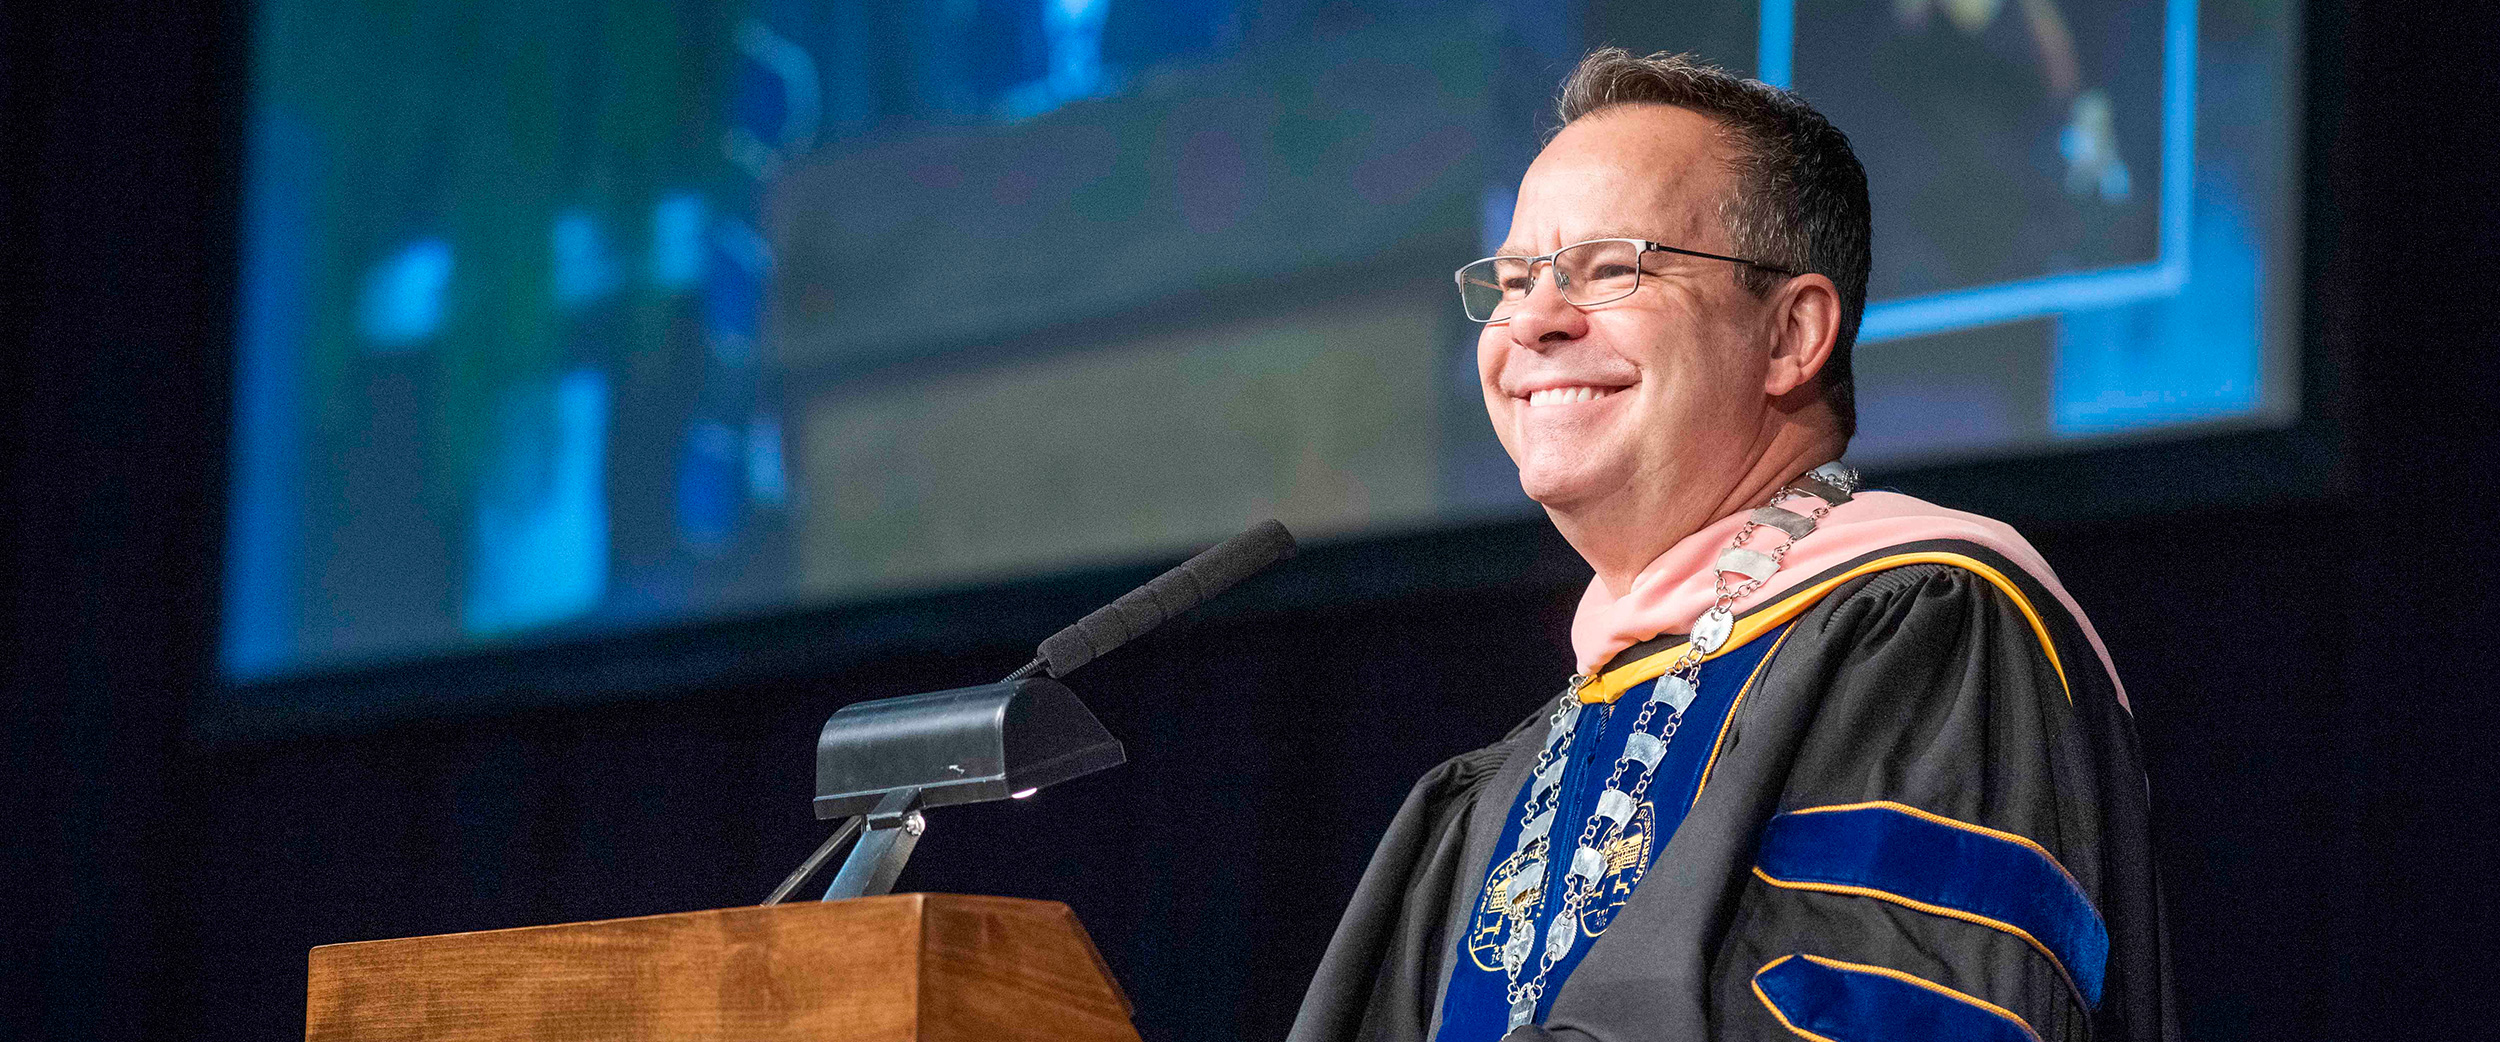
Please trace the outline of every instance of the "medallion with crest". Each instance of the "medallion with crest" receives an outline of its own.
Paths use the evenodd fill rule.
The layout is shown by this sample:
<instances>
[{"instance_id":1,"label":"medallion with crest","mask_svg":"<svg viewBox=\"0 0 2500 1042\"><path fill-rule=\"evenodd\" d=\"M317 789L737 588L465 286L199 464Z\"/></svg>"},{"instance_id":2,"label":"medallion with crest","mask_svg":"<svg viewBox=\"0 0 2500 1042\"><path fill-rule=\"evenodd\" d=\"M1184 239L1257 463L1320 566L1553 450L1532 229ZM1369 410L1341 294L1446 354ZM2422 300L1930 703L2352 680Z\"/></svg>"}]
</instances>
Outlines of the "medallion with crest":
<instances>
[{"instance_id":1,"label":"medallion with crest","mask_svg":"<svg viewBox=\"0 0 2500 1042\"><path fill-rule=\"evenodd\" d=\"M1465 946L1474 964L1483 971L1503 973L1500 950L1510 933L1512 924L1535 907L1536 890L1517 895L1517 900L1503 901L1511 880L1522 867L1524 852L1516 852L1492 869L1471 921L1465 940Z\"/></svg>"},{"instance_id":2,"label":"medallion with crest","mask_svg":"<svg viewBox=\"0 0 2500 1042\"><path fill-rule=\"evenodd\" d=\"M1656 828L1652 801L1643 800L1618 836L1604 847L1605 869L1580 919L1582 935L1592 938L1602 935L1645 874L1651 860Z\"/></svg>"}]
</instances>

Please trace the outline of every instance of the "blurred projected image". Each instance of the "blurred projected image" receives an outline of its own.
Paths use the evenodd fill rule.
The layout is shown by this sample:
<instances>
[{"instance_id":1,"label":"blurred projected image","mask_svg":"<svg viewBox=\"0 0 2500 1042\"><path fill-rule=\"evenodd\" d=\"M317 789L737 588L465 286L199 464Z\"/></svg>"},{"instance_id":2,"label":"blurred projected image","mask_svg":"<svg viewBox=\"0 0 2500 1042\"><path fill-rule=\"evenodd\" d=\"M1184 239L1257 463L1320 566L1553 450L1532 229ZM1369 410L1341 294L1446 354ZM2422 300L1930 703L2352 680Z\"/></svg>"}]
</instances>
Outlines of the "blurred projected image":
<instances>
[{"instance_id":1,"label":"blurred projected image","mask_svg":"<svg viewBox=\"0 0 2500 1042\"><path fill-rule=\"evenodd\" d=\"M1870 173L1882 259L1870 280L1873 299L1896 300L2159 261L2163 8L2157 3L2094 6L2063 0L1807 0L1797 6L1792 83L1845 129Z\"/></svg>"},{"instance_id":2,"label":"blurred projected image","mask_svg":"<svg viewBox=\"0 0 2500 1042\"><path fill-rule=\"evenodd\" d=\"M1865 419L1856 455L1870 462L1928 459L2208 420L2284 414L2290 407L2288 323L2274 306L2289 286L2290 146L2283 131L2295 78L2286 49L2290 11L2279 1L2088 3L2077 0L1801 0L1761 24L1763 62L1849 131L1870 176L1877 256L1860 343Z\"/></svg>"},{"instance_id":3,"label":"blurred projected image","mask_svg":"<svg viewBox=\"0 0 2500 1042\"><path fill-rule=\"evenodd\" d=\"M1797 88L1852 135L1874 183L1876 266L1858 364L1864 464L2018 454L2209 420L2276 421L2289 414L2291 12L2264 0L1787 0L1684 4L1258 0L924 0L874 5L756 0L452 0L342 4L259 3L244 219L225 665L240 680L978 583L1173 554L1272 515L1315 538L1406 530L1530 511L1484 419L1450 271L1500 242L1555 79L1592 45L1681 50Z\"/></svg>"}]
</instances>

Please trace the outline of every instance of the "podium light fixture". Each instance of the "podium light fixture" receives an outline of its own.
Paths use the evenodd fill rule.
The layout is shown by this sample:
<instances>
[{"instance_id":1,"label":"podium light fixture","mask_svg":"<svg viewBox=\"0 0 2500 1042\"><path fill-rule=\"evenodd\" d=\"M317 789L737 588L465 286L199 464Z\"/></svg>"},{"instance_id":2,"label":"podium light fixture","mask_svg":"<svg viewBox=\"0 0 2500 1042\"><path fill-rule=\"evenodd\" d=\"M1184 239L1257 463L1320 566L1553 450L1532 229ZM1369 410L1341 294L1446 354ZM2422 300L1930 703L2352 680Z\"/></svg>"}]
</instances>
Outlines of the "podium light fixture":
<instances>
[{"instance_id":1,"label":"podium light fixture","mask_svg":"<svg viewBox=\"0 0 2500 1042\"><path fill-rule=\"evenodd\" d=\"M818 739L815 814L820 819L869 814L894 792L917 791L916 809L1010 798L1124 762L1124 749L1067 687L1049 678L1031 677L1013 681L861 703L837 711L825 724Z\"/></svg>"},{"instance_id":2,"label":"podium light fixture","mask_svg":"<svg viewBox=\"0 0 2500 1042\"><path fill-rule=\"evenodd\" d=\"M926 825L920 811L934 807L1032 796L1040 788L1125 762L1125 750L1068 688L1049 678L1029 676L993 684L858 703L833 713L819 734L815 815L820 819L850 819L764 903L777 904L818 868L842 842L866 829L826 893L826 901L888 893Z\"/></svg>"}]
</instances>

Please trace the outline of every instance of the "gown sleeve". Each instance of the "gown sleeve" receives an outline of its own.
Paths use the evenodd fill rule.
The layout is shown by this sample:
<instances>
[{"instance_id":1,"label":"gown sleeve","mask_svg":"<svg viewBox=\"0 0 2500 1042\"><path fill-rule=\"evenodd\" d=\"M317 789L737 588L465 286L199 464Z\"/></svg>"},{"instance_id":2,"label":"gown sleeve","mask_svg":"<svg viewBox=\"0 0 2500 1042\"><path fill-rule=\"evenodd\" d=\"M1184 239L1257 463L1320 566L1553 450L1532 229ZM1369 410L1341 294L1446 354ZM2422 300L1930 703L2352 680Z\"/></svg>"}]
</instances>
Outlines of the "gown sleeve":
<instances>
[{"instance_id":1,"label":"gown sleeve","mask_svg":"<svg viewBox=\"0 0 2500 1042\"><path fill-rule=\"evenodd\" d=\"M1502 766L1509 752L1504 744L1460 755L1435 768L1416 783L1380 841L1325 952L1287 1038L1289 1042L1413 1042L1426 1036L1440 981L1447 974L1448 910L1467 880L1463 865L1469 814L1489 777Z\"/></svg>"},{"instance_id":2,"label":"gown sleeve","mask_svg":"<svg viewBox=\"0 0 2500 1042\"><path fill-rule=\"evenodd\" d=\"M1780 719L1765 728L1789 761L1735 893L1706 976L1712 1039L1970 1040L2138 1039L2168 1036L2158 900L2145 845L2145 790L2131 729L2099 660L2077 642L2061 648L2073 621L2011 588L1958 566L1920 565L1881 573L1799 624L1814 626L1747 714Z\"/></svg>"}]
</instances>

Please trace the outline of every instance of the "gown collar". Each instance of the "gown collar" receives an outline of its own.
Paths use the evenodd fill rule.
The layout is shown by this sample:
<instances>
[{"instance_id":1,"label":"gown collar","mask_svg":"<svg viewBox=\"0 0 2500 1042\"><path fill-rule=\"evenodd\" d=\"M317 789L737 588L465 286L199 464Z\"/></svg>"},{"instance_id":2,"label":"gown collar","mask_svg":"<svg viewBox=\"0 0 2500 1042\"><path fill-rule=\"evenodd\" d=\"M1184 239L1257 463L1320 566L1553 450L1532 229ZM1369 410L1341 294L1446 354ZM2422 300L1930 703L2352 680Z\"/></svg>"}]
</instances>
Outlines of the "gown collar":
<instances>
[{"instance_id":1,"label":"gown collar","mask_svg":"<svg viewBox=\"0 0 2500 1042\"><path fill-rule=\"evenodd\" d=\"M1898 492L1861 492L1831 510L1808 537L1797 541L1769 581L1731 606L1736 615L1768 602L1834 566L1888 546L1933 539L1956 539L1975 543L2003 555L2046 587L2077 622L2116 685L2118 679L2101 639L2039 553L2014 529L1994 519L1944 508ZM1623 650L1662 635L1687 633L1693 621L1716 601L1714 563L1746 521L1744 513L1722 519L1682 539L1638 572L1625 595L1615 598L1600 581L1593 578L1576 611L1571 631L1577 671L1592 676ZM1765 549L1777 545L1758 533L1753 539ZM2128 705L2123 685L2117 685L2119 702Z\"/></svg>"}]
</instances>

